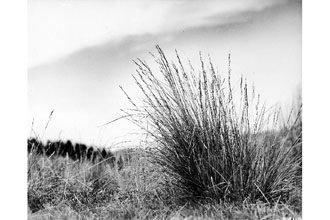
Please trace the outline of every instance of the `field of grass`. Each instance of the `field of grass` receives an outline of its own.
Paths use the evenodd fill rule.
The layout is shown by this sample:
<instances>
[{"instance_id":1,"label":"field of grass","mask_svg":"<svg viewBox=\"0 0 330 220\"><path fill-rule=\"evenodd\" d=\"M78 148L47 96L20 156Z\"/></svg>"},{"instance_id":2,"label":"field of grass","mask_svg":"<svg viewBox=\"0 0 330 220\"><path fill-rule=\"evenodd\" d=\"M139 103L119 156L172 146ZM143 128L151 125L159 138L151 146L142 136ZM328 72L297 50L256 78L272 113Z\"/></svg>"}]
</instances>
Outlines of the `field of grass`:
<instances>
[{"instance_id":1,"label":"field of grass","mask_svg":"<svg viewBox=\"0 0 330 220\"><path fill-rule=\"evenodd\" d=\"M136 104L125 92L133 107L124 111L124 116L145 130L149 137L148 145L113 153L116 159L111 158L93 161L86 159L75 160L66 155L47 155L30 149L28 156L28 189L29 219L219 219L286 219L290 217L297 219L301 217L302 165L301 108L294 109L287 123L279 123L279 109L271 111L259 102L259 98L252 87L252 94L246 81L242 78L238 90L234 90L231 81L230 57L227 77L221 77L214 69L211 60L207 65L201 57L201 69L196 69L190 65L186 68L177 54L176 62L169 62L161 49L157 47L159 56L154 58L159 66L159 73L155 73L145 61L137 60L137 73L134 78L144 97L143 105Z\"/></svg>"},{"instance_id":2,"label":"field of grass","mask_svg":"<svg viewBox=\"0 0 330 220\"><path fill-rule=\"evenodd\" d=\"M28 198L29 210L28 219L174 219L283 219L283 217L300 217L302 212L287 204L276 204L272 206L265 202L250 203L244 202L240 204L236 203L227 203L219 201L206 200L195 203L183 202L178 194L173 191L170 177L165 174L160 167L152 164L148 160L148 153L143 150L134 150L134 157L129 161L125 161L123 169L119 170L117 166L113 167L105 161L98 164L93 164L87 161L73 161L72 159L63 157L51 158L31 152L28 159Z\"/></svg>"}]
</instances>

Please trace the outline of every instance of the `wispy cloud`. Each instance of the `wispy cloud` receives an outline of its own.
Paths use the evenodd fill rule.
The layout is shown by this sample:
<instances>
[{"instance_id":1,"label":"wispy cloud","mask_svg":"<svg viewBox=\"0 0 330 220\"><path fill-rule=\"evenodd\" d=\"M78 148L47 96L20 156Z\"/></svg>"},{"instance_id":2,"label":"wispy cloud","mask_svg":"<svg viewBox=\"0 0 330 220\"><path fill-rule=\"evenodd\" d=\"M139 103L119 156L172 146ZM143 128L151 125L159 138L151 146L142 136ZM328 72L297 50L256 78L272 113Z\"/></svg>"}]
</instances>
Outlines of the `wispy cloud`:
<instances>
[{"instance_id":1,"label":"wispy cloud","mask_svg":"<svg viewBox=\"0 0 330 220\"><path fill-rule=\"evenodd\" d=\"M289 2L285 0L233 0L211 1L190 1L186 0L180 1L71 1L53 1L29 0L29 66L31 67L73 52L82 48L110 41L117 41L129 35L158 34L164 32L175 32L193 28L214 25L218 25L244 21L246 13L261 11L271 7Z\"/></svg>"}]
</instances>

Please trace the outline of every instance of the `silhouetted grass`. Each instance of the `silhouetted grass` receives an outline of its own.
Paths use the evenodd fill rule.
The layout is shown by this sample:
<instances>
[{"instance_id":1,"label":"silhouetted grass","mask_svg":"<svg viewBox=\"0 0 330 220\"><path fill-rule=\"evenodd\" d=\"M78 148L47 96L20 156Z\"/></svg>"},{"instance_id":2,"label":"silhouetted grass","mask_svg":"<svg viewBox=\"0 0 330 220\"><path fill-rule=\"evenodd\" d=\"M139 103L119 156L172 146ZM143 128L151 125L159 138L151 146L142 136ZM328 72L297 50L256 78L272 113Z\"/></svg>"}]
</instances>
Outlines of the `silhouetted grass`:
<instances>
[{"instance_id":1,"label":"silhouetted grass","mask_svg":"<svg viewBox=\"0 0 330 220\"><path fill-rule=\"evenodd\" d=\"M297 190L301 190L301 169L302 154L295 150L301 143L301 133L291 141L287 142L293 123L284 134L279 135L278 116L278 110L268 111L264 105L259 104L259 96L255 95L254 87L250 93L248 83L242 78L238 89L234 91L231 81L231 68L229 55L228 74L225 78L217 74L210 59L207 66L201 55L200 60L201 65L200 69L195 69L189 62L189 69L184 66L178 54L176 62L169 62L160 47L157 46L159 57L154 56L156 62L159 67L159 72L153 71L146 62L139 59L135 62L137 66L137 74L133 76L138 86L144 95L143 106L139 106L126 94L134 109L130 111L125 111L130 120L145 129L154 141L151 155L154 163L160 165L166 174L172 177L177 192L181 192L189 201L208 198L230 202L253 202L261 201L271 204L276 204L280 202L289 203Z\"/></svg>"}]
</instances>

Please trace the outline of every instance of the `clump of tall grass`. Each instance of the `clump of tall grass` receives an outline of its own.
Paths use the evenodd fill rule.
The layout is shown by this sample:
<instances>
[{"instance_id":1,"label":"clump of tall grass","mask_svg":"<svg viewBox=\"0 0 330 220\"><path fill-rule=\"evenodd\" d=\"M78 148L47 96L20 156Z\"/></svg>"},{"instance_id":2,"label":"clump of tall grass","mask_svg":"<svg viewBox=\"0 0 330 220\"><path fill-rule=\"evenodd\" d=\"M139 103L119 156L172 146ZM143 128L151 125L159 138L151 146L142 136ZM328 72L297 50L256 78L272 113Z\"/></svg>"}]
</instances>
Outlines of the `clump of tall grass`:
<instances>
[{"instance_id":1,"label":"clump of tall grass","mask_svg":"<svg viewBox=\"0 0 330 220\"><path fill-rule=\"evenodd\" d=\"M291 193L297 189L297 182L301 182L301 176L297 175L301 169L301 154L293 154L295 147L301 143L301 136L289 144L285 144L286 135L280 138L277 131L278 111L268 111L265 106L260 104L258 95L256 98L254 87L251 93L247 83L242 77L238 90L234 90L231 79L230 55L227 77L222 77L216 72L211 60L206 63L200 54L200 69L195 69L189 61L189 68L185 67L180 57L176 51L176 63L168 61L163 51L157 45L158 57L153 55L160 71L160 77L144 60L136 59L137 74L133 75L136 83L142 92L144 105L138 105L125 93L132 104L134 109L124 111L130 120L145 129L154 141L151 157L153 162L162 167L165 174L172 177L175 189L184 193L190 201L202 198L218 199L231 202L256 202L260 200L270 203L287 202L291 197ZM274 128L271 132L265 128L269 120Z\"/></svg>"}]
</instances>

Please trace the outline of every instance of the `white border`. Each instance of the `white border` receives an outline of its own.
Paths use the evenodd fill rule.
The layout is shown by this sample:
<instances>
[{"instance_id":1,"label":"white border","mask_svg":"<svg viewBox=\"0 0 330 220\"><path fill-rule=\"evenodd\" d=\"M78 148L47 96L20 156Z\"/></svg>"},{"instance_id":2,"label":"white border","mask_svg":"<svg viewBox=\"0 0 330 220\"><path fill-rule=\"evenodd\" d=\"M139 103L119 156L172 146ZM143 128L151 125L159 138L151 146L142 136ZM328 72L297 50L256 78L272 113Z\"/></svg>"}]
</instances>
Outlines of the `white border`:
<instances>
[{"instance_id":1,"label":"white border","mask_svg":"<svg viewBox=\"0 0 330 220\"><path fill-rule=\"evenodd\" d=\"M330 74L330 51L329 44L330 38L329 25L330 15L329 11L330 5L328 1L311 1L305 0L303 3L303 76L302 80L303 82L303 219L325 219L329 218L329 200L330 196L329 191L330 181L329 183L330 140L329 118L330 110L329 106L330 94L330 82L329 78Z\"/></svg>"},{"instance_id":2,"label":"white border","mask_svg":"<svg viewBox=\"0 0 330 220\"><path fill-rule=\"evenodd\" d=\"M26 139L27 92L27 1L21 1L1 1L0 6L0 101L0 144L1 153L0 160L1 177L0 186L0 198L1 219L27 219L27 174Z\"/></svg>"},{"instance_id":3,"label":"white border","mask_svg":"<svg viewBox=\"0 0 330 220\"><path fill-rule=\"evenodd\" d=\"M320 219L328 216L329 192L330 131L329 109L330 83L329 77L330 73L329 23L330 19L329 12L330 4L326 1L312 1L304 0L303 5L303 121L303 209L303 219ZM1 218L21 219L26 218L27 208L26 145L27 81L27 1L11 1L1 2L0 9L0 24L1 30L0 37L0 97L1 105L0 110L1 136L1 182L0 189L1 201Z\"/></svg>"}]
</instances>

